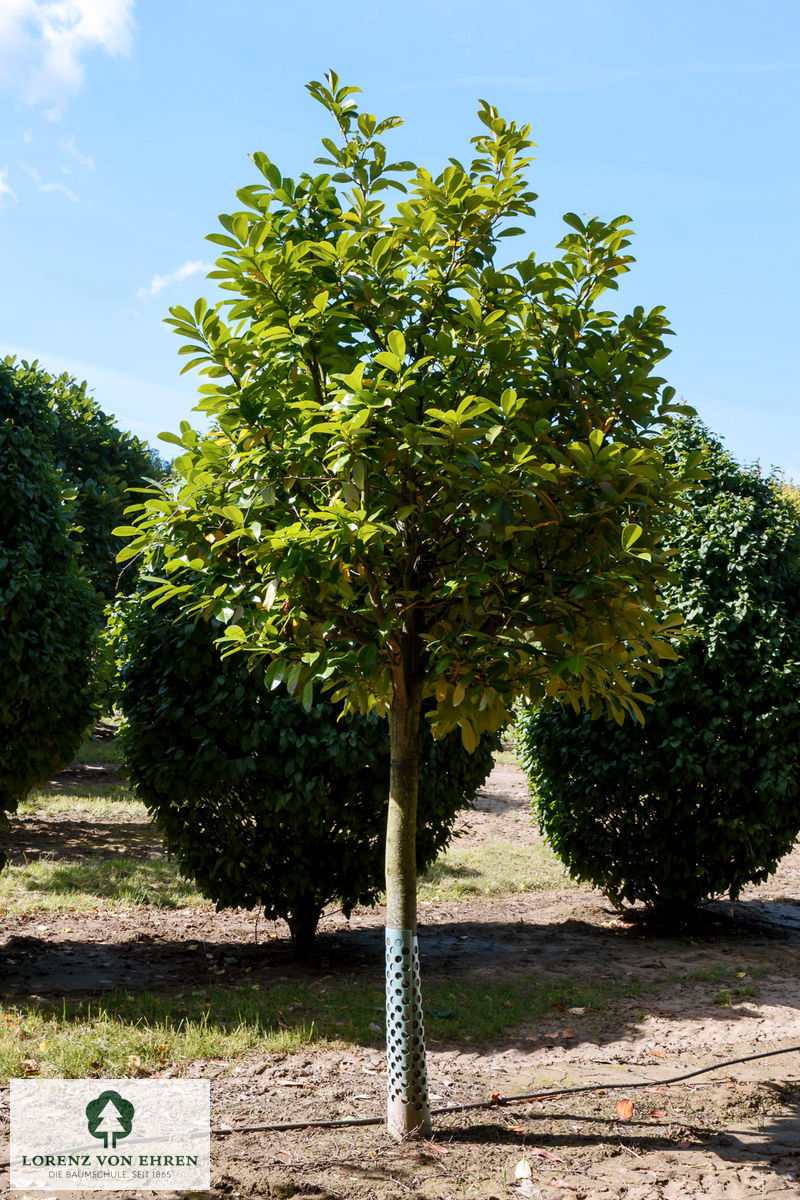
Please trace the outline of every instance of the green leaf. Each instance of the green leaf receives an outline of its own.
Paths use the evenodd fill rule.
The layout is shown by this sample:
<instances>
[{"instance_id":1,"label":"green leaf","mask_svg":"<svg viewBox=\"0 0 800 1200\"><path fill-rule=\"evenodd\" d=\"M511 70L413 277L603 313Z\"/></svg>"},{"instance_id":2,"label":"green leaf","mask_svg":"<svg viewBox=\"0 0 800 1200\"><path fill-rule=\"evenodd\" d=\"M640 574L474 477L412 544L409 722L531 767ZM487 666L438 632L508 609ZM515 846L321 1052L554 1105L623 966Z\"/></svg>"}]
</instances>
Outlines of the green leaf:
<instances>
[{"instance_id":1,"label":"green leaf","mask_svg":"<svg viewBox=\"0 0 800 1200\"><path fill-rule=\"evenodd\" d=\"M264 683L270 690L274 690L279 687L284 677L287 665L285 661L281 659L273 659L264 674Z\"/></svg>"},{"instance_id":2,"label":"green leaf","mask_svg":"<svg viewBox=\"0 0 800 1200\"><path fill-rule=\"evenodd\" d=\"M471 754L476 750L478 743L478 738L472 725L468 720L462 719L459 725L462 743L467 752Z\"/></svg>"},{"instance_id":3,"label":"green leaf","mask_svg":"<svg viewBox=\"0 0 800 1200\"><path fill-rule=\"evenodd\" d=\"M586 227L583 221L574 212L568 212L563 215L563 219L565 223L583 235L586 231Z\"/></svg>"},{"instance_id":4,"label":"green leaf","mask_svg":"<svg viewBox=\"0 0 800 1200\"><path fill-rule=\"evenodd\" d=\"M640 537L643 531L641 526L636 524L626 524L622 530L621 538L622 546L625 551L629 551Z\"/></svg>"},{"instance_id":5,"label":"green leaf","mask_svg":"<svg viewBox=\"0 0 800 1200\"><path fill-rule=\"evenodd\" d=\"M396 354L386 351L381 351L374 355L374 360L378 365L386 367L396 374L400 374L402 367L401 361Z\"/></svg>"},{"instance_id":6,"label":"green leaf","mask_svg":"<svg viewBox=\"0 0 800 1200\"><path fill-rule=\"evenodd\" d=\"M290 695L294 695L297 689L300 678L303 672L303 664L300 662L295 662L289 669L285 677L286 687Z\"/></svg>"},{"instance_id":7,"label":"green leaf","mask_svg":"<svg viewBox=\"0 0 800 1200\"><path fill-rule=\"evenodd\" d=\"M392 330L388 335L387 340L389 349L400 364L404 358L406 353L406 343L403 334L397 330Z\"/></svg>"}]
</instances>

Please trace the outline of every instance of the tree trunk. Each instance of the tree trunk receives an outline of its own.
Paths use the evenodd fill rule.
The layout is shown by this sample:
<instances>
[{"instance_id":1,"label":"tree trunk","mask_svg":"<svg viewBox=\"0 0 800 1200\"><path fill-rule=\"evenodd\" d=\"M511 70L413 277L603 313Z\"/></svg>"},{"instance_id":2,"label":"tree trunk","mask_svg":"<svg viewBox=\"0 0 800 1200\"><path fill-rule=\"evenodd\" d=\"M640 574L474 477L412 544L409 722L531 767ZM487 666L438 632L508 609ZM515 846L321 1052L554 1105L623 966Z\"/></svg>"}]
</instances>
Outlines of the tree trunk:
<instances>
[{"instance_id":1,"label":"tree trunk","mask_svg":"<svg viewBox=\"0 0 800 1200\"><path fill-rule=\"evenodd\" d=\"M318 903L313 897L302 897L294 904L292 912L287 915L287 919L293 944L298 957L306 958L311 955L316 932L321 913Z\"/></svg>"},{"instance_id":2,"label":"tree trunk","mask_svg":"<svg viewBox=\"0 0 800 1200\"><path fill-rule=\"evenodd\" d=\"M430 1137L431 1125L426 1075L423 1019L420 986L416 910L416 827L419 769L419 732L421 701L421 684L396 688L391 711L391 771L386 843L386 1000L387 1078L387 1131L398 1140L417 1134Z\"/></svg>"}]
</instances>

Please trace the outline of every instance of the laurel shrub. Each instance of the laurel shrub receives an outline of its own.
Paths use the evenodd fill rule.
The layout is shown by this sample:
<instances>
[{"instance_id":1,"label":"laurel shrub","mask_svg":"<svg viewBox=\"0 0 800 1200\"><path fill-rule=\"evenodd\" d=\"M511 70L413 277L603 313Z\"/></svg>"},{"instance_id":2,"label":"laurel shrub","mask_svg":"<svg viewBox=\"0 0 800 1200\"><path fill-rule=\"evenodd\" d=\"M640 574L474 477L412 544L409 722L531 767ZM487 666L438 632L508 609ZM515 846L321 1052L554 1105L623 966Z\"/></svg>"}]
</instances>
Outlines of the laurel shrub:
<instances>
[{"instance_id":1,"label":"laurel shrub","mask_svg":"<svg viewBox=\"0 0 800 1200\"><path fill-rule=\"evenodd\" d=\"M168 606L154 608L139 595L119 605L113 622L119 673L119 702L124 718L120 736L128 774L183 870L217 906L262 907L267 918L285 917L298 949L308 950L324 907L335 900L348 916L355 905L373 905L382 894L389 771L389 736L386 722L374 716L342 715L341 708L317 697L309 713L281 687L271 691L263 681L268 662L250 669L243 653L221 659L213 640L223 629L214 622L190 621ZM469 805L491 769L497 736L484 735L475 753L466 753L457 732L436 743L425 725L419 746L422 760L417 845L418 870L422 873L448 844L457 813Z\"/></svg>"},{"instance_id":2,"label":"laurel shrub","mask_svg":"<svg viewBox=\"0 0 800 1200\"><path fill-rule=\"evenodd\" d=\"M9 361L0 361L0 829L33 786L61 768L75 752L93 712L92 653L100 616L99 600L87 574L80 564L77 546L70 536L74 518L74 499L56 465L52 449L56 419L42 400L39 380L21 375Z\"/></svg>"},{"instance_id":3,"label":"laurel shrub","mask_svg":"<svg viewBox=\"0 0 800 1200\"><path fill-rule=\"evenodd\" d=\"M555 705L527 712L519 723L518 742L534 795L534 812L547 838L574 878L597 885L617 904L640 903L669 923L683 920L698 904L714 896L737 897L746 884L763 882L795 844L800 824L800 515L774 479L762 477L757 468L740 467L698 420L682 420L671 430L667 453L677 461L699 451L708 478L667 521L667 541L674 554L672 583L662 591L664 608L680 611L689 632L677 662L665 664L662 678L650 689L643 727L628 720L621 726Z\"/></svg>"}]
</instances>

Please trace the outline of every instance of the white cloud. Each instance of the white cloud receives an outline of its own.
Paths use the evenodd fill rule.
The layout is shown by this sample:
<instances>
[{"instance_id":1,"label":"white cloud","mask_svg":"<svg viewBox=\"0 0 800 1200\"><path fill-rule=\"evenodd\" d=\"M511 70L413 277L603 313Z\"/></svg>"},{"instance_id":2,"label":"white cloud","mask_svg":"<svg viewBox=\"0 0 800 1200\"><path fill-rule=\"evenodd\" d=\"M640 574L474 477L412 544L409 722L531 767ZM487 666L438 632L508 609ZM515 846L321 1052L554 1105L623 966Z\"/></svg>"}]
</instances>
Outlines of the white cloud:
<instances>
[{"instance_id":1,"label":"white cloud","mask_svg":"<svg viewBox=\"0 0 800 1200\"><path fill-rule=\"evenodd\" d=\"M94 159L91 156L83 154L76 146L74 136L72 136L68 139L63 139L59 142L59 146L62 151L81 165L93 171L95 167Z\"/></svg>"},{"instance_id":2,"label":"white cloud","mask_svg":"<svg viewBox=\"0 0 800 1200\"><path fill-rule=\"evenodd\" d=\"M139 296L143 299L149 296L154 296L173 284L181 282L193 275L213 269L211 264L201 260L192 260L186 262L168 275L155 275L147 287L139 289Z\"/></svg>"},{"instance_id":3,"label":"white cloud","mask_svg":"<svg viewBox=\"0 0 800 1200\"><path fill-rule=\"evenodd\" d=\"M37 185L39 191L44 192L54 192L62 194L71 201L77 203L79 198L71 189L61 182L43 182Z\"/></svg>"},{"instance_id":4,"label":"white cloud","mask_svg":"<svg viewBox=\"0 0 800 1200\"><path fill-rule=\"evenodd\" d=\"M29 104L50 106L44 115L57 119L67 98L82 88L85 74L84 57L98 49L115 56L130 53L134 0L0 0L0 45L4 48L0 61L0 87L19 93Z\"/></svg>"},{"instance_id":5,"label":"white cloud","mask_svg":"<svg viewBox=\"0 0 800 1200\"><path fill-rule=\"evenodd\" d=\"M6 198L13 200L18 198L10 186L7 181L8 170L6 169L0 171L0 207Z\"/></svg>"},{"instance_id":6,"label":"white cloud","mask_svg":"<svg viewBox=\"0 0 800 1200\"><path fill-rule=\"evenodd\" d=\"M37 169L25 163L21 164L22 169L31 179L35 183L37 190L44 193L53 192L62 194L72 201L77 203L79 198L71 189L61 182L51 182L42 180Z\"/></svg>"}]
</instances>

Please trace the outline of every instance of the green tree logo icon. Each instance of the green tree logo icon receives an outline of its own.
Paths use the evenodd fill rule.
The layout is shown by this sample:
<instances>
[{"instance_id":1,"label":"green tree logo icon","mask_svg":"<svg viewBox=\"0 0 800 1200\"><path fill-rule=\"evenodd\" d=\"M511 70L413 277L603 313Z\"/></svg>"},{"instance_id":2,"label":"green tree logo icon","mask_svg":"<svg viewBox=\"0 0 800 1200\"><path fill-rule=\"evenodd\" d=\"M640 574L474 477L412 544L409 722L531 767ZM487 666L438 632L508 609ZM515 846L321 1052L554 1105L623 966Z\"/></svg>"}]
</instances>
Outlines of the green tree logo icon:
<instances>
[{"instance_id":1,"label":"green tree logo icon","mask_svg":"<svg viewBox=\"0 0 800 1200\"><path fill-rule=\"evenodd\" d=\"M111 1149L115 1148L118 1139L127 1137L131 1131L134 1112L134 1106L115 1091L109 1090L104 1092L86 1106L86 1112L89 1131L93 1137L103 1138L104 1148L109 1149L109 1137L111 1140Z\"/></svg>"}]
</instances>

